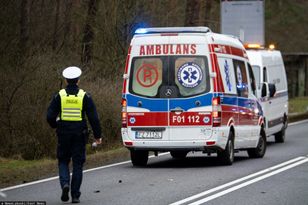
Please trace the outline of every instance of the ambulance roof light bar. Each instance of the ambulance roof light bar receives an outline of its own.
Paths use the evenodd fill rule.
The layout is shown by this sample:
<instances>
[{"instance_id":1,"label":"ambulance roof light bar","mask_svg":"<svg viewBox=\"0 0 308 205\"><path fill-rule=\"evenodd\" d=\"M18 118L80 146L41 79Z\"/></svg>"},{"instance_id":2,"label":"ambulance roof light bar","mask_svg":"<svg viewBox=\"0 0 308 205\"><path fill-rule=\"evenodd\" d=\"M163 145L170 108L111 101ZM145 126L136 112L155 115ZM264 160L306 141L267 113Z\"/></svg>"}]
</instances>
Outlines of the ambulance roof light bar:
<instances>
[{"instance_id":1,"label":"ambulance roof light bar","mask_svg":"<svg viewBox=\"0 0 308 205\"><path fill-rule=\"evenodd\" d=\"M243 46L247 49L263 49L264 47L259 44L255 43L248 43L250 44L246 44Z\"/></svg>"},{"instance_id":2,"label":"ambulance roof light bar","mask_svg":"<svg viewBox=\"0 0 308 205\"><path fill-rule=\"evenodd\" d=\"M207 27L153 27L151 28L140 28L135 31L135 34L145 34L162 33L207 33L212 31Z\"/></svg>"}]
</instances>

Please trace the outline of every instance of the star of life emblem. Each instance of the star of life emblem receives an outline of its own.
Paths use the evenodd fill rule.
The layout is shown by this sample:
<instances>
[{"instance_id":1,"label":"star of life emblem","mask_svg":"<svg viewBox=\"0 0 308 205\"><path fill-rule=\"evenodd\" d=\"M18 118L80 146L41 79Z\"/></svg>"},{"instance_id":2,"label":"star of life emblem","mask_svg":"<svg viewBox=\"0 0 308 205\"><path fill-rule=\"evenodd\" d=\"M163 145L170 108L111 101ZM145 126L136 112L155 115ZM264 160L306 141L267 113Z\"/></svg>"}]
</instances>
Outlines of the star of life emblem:
<instances>
[{"instance_id":1,"label":"star of life emblem","mask_svg":"<svg viewBox=\"0 0 308 205\"><path fill-rule=\"evenodd\" d=\"M181 66L180 67L177 73L177 76L178 80L183 87L189 88L193 88L198 86L202 80L203 78L202 71L199 65L196 64L192 62L187 62L189 63L186 63Z\"/></svg>"}]
</instances>

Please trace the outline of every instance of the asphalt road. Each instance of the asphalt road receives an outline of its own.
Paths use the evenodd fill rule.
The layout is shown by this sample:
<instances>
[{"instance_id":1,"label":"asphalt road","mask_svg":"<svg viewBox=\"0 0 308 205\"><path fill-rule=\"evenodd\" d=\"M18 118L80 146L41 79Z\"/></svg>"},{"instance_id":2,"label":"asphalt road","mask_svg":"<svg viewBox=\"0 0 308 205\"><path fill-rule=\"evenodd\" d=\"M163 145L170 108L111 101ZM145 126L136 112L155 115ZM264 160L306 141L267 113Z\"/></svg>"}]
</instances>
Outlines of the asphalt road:
<instances>
[{"instance_id":1,"label":"asphalt road","mask_svg":"<svg viewBox=\"0 0 308 205\"><path fill-rule=\"evenodd\" d=\"M275 144L273 137L268 138L268 148L264 159L249 159L246 152L240 152L236 154L235 163L231 166L220 166L214 155L210 157L197 153L191 153L185 160L175 160L168 154L150 159L147 168L136 168L129 162L102 168L85 173L82 188L81 204L93 205L104 204L109 205L118 204L133 205L140 204L144 205L171 204L225 204L274 205L288 204L293 205L308 205L308 121L300 124L288 126L286 142L282 144ZM7 199L0 196L0 200L13 201L45 201L49 204L63 204L60 200L61 191L57 179L46 180L48 181L22 187L13 187L1 190L6 194Z\"/></svg>"}]
</instances>

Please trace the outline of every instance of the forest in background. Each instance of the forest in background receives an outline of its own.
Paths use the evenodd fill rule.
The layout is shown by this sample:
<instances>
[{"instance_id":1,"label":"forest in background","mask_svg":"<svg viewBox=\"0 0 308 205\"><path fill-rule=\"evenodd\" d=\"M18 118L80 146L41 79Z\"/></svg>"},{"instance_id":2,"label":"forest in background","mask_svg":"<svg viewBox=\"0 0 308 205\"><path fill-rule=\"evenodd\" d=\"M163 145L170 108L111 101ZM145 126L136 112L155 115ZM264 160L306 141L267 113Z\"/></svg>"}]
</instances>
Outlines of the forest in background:
<instances>
[{"instance_id":1,"label":"forest in background","mask_svg":"<svg viewBox=\"0 0 308 205\"><path fill-rule=\"evenodd\" d=\"M220 0L214 0L2 0L0 4L1 8L0 18L1 26L0 34L1 38L0 45L0 125L0 157L8 157L28 159L36 159L44 157L55 157L56 138L55 133L48 125L46 121L46 111L51 99L52 95L65 86L61 73L64 68L72 65L79 66L83 72L79 86L91 94L96 104L101 122L103 133L107 141L106 148L121 144L120 129L122 76L127 52L130 41L136 29L142 27L185 26L209 26L213 32L220 32ZM308 2L304 0L265 0L266 43L275 43L282 52L308 52L307 15Z\"/></svg>"}]
</instances>

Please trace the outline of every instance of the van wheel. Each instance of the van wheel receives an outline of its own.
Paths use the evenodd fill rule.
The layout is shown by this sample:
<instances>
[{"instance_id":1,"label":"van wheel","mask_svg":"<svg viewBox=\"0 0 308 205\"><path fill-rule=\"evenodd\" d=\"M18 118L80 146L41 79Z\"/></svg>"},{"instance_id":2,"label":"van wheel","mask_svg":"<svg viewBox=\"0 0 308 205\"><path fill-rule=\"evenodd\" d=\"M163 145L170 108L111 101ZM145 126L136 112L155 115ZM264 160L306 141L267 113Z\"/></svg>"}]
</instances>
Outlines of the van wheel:
<instances>
[{"instance_id":1,"label":"van wheel","mask_svg":"<svg viewBox=\"0 0 308 205\"><path fill-rule=\"evenodd\" d=\"M176 159L183 159L187 156L188 152L186 151L170 151L171 156Z\"/></svg>"},{"instance_id":2,"label":"van wheel","mask_svg":"<svg viewBox=\"0 0 308 205\"><path fill-rule=\"evenodd\" d=\"M275 142L278 143L284 143L285 141L285 126L284 126L281 131L275 134Z\"/></svg>"},{"instance_id":3,"label":"van wheel","mask_svg":"<svg viewBox=\"0 0 308 205\"><path fill-rule=\"evenodd\" d=\"M275 138L275 142L278 143L284 143L285 141L285 131L288 125L287 117L288 116L284 115L284 123L283 123L284 125L281 131L275 134L274 133Z\"/></svg>"},{"instance_id":4,"label":"van wheel","mask_svg":"<svg viewBox=\"0 0 308 205\"><path fill-rule=\"evenodd\" d=\"M148 151L138 150L130 150L131 160L133 165L136 166L145 166L147 165L148 157L148 153L149 153Z\"/></svg>"},{"instance_id":5,"label":"van wheel","mask_svg":"<svg viewBox=\"0 0 308 205\"><path fill-rule=\"evenodd\" d=\"M229 136L225 150L217 152L218 156L218 157L220 161L223 165L232 165L232 164L234 160L234 144L233 142L234 136L233 132L230 131Z\"/></svg>"},{"instance_id":6,"label":"van wheel","mask_svg":"<svg viewBox=\"0 0 308 205\"><path fill-rule=\"evenodd\" d=\"M267 145L266 142L266 136L264 131L262 130L260 134L258 144L256 148L248 149L247 151L250 158L263 158L263 157L265 154Z\"/></svg>"}]
</instances>

